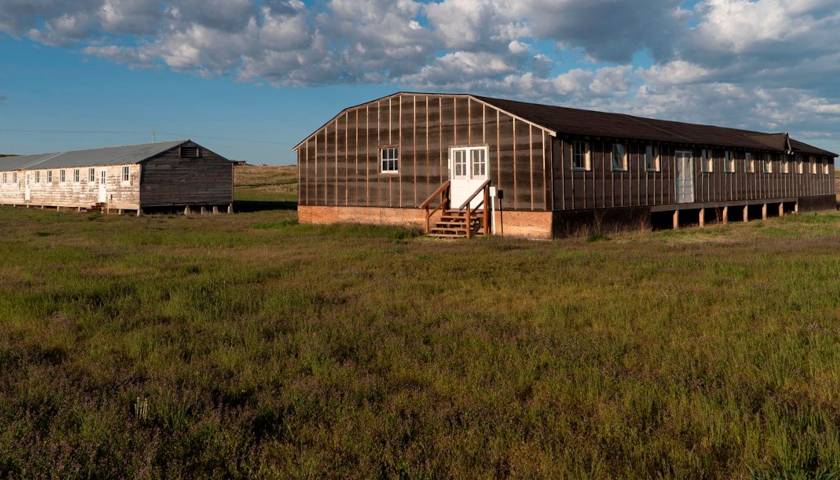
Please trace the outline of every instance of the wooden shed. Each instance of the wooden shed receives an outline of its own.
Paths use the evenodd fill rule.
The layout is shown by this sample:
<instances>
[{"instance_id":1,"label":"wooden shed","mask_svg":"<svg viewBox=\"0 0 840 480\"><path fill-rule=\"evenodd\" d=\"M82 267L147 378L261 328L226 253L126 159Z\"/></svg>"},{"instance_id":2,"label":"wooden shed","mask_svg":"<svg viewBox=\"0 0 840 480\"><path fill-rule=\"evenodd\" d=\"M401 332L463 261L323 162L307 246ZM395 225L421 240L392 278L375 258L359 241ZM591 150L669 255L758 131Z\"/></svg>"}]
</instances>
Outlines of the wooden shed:
<instances>
[{"instance_id":1,"label":"wooden shed","mask_svg":"<svg viewBox=\"0 0 840 480\"><path fill-rule=\"evenodd\" d=\"M669 225L704 224L710 221L728 221L835 207L834 153L800 142L783 133L766 133L535 104L466 94L406 93L401 92L345 109L295 146L299 170L299 216L301 222L318 223L345 222L419 225L436 236L468 236L493 233L548 239L587 229L613 229L647 227L666 218Z\"/></svg>"},{"instance_id":2,"label":"wooden shed","mask_svg":"<svg viewBox=\"0 0 840 480\"><path fill-rule=\"evenodd\" d=\"M223 157L189 140L176 141L35 155L15 156L0 159L0 204L23 206L66 208L81 210L130 211L141 213L145 210L166 209L206 209L231 211L233 201L233 163Z\"/></svg>"}]
</instances>

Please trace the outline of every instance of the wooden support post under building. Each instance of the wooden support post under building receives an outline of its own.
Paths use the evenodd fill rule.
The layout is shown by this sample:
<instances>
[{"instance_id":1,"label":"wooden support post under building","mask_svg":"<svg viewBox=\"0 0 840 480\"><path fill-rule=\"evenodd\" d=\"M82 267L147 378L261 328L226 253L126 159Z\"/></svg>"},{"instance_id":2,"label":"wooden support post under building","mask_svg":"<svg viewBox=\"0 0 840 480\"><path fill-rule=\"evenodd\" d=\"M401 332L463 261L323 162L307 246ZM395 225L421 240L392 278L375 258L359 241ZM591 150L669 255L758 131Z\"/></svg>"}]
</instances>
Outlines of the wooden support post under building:
<instances>
[{"instance_id":1,"label":"wooden support post under building","mask_svg":"<svg viewBox=\"0 0 840 480\"><path fill-rule=\"evenodd\" d=\"M768 204L766 203L765 202L762 206L762 220L767 220L768 216Z\"/></svg>"},{"instance_id":2,"label":"wooden support post under building","mask_svg":"<svg viewBox=\"0 0 840 480\"><path fill-rule=\"evenodd\" d=\"M749 207L750 206L746 205L743 208L743 220L746 224L749 220Z\"/></svg>"},{"instance_id":3,"label":"wooden support post under building","mask_svg":"<svg viewBox=\"0 0 840 480\"><path fill-rule=\"evenodd\" d=\"M117 214L121 216L123 213L123 208L122 210L121 208L117 210Z\"/></svg>"},{"instance_id":4,"label":"wooden support post under building","mask_svg":"<svg viewBox=\"0 0 840 480\"><path fill-rule=\"evenodd\" d=\"M141 207L140 209L139 206L136 212L136 216L138 217L142 216L143 212Z\"/></svg>"},{"instance_id":5,"label":"wooden support post under building","mask_svg":"<svg viewBox=\"0 0 840 480\"><path fill-rule=\"evenodd\" d=\"M207 211L205 206L201 206L200 209L200 215L206 215Z\"/></svg>"},{"instance_id":6,"label":"wooden support post under building","mask_svg":"<svg viewBox=\"0 0 840 480\"><path fill-rule=\"evenodd\" d=\"M701 228L705 227L705 208L701 208L699 212L699 225Z\"/></svg>"},{"instance_id":7,"label":"wooden support post under building","mask_svg":"<svg viewBox=\"0 0 840 480\"><path fill-rule=\"evenodd\" d=\"M679 210L675 210L673 214L673 228L674 230L678 230L680 225L679 218Z\"/></svg>"},{"instance_id":8,"label":"wooden support post under building","mask_svg":"<svg viewBox=\"0 0 840 480\"><path fill-rule=\"evenodd\" d=\"M228 205L227 213L229 214L233 214L234 213L233 208L233 203L232 203Z\"/></svg>"},{"instance_id":9,"label":"wooden support post under building","mask_svg":"<svg viewBox=\"0 0 840 480\"><path fill-rule=\"evenodd\" d=\"M779 204L779 213L778 211L779 217L783 217L784 215L784 204L783 202Z\"/></svg>"},{"instance_id":10,"label":"wooden support post under building","mask_svg":"<svg viewBox=\"0 0 840 480\"><path fill-rule=\"evenodd\" d=\"M190 207L188 204L186 207L185 205L184 214L185 216L189 216L191 213Z\"/></svg>"},{"instance_id":11,"label":"wooden support post under building","mask_svg":"<svg viewBox=\"0 0 840 480\"><path fill-rule=\"evenodd\" d=\"M217 205L216 207L215 204L212 208L212 213L213 215L217 215L219 214L219 210Z\"/></svg>"},{"instance_id":12,"label":"wooden support post under building","mask_svg":"<svg viewBox=\"0 0 840 480\"><path fill-rule=\"evenodd\" d=\"M798 199L795 203L794 210L794 214L798 214L799 212L799 204Z\"/></svg>"},{"instance_id":13,"label":"wooden support post under building","mask_svg":"<svg viewBox=\"0 0 840 480\"><path fill-rule=\"evenodd\" d=\"M722 216L722 221L725 226L729 223L729 209L728 205L723 207Z\"/></svg>"}]
</instances>

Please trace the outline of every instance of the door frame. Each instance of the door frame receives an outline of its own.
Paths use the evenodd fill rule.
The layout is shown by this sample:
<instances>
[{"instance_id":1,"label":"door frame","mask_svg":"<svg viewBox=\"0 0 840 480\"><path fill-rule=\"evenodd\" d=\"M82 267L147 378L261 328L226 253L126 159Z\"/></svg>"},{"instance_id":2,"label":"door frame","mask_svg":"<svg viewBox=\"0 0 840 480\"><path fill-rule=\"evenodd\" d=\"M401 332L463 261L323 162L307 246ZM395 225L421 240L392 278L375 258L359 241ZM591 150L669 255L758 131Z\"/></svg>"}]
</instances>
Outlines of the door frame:
<instances>
[{"instance_id":1,"label":"door frame","mask_svg":"<svg viewBox=\"0 0 840 480\"><path fill-rule=\"evenodd\" d=\"M107 175L107 169L104 168L99 170L96 181L97 187L97 203L108 203ZM104 200L102 199L104 195Z\"/></svg>"},{"instance_id":2,"label":"door frame","mask_svg":"<svg viewBox=\"0 0 840 480\"><path fill-rule=\"evenodd\" d=\"M449 147L448 170L448 178L450 182L450 198L457 198L456 190L458 187L458 182L464 182L464 186L469 190L462 194L466 197L475 191L480 183L491 178L490 173L491 162L490 161L490 144L480 144L478 145L459 145ZM484 175L475 175L473 171L473 164L471 152L477 150L484 151ZM455 177L455 151L463 151L466 159L467 176ZM477 198L472 202L477 205L481 200ZM450 208L457 208L457 206L454 201Z\"/></svg>"},{"instance_id":3,"label":"door frame","mask_svg":"<svg viewBox=\"0 0 840 480\"><path fill-rule=\"evenodd\" d=\"M28 172L24 172L24 202L31 202L31 177L30 179L31 172L26 171Z\"/></svg>"},{"instance_id":4,"label":"door frame","mask_svg":"<svg viewBox=\"0 0 840 480\"><path fill-rule=\"evenodd\" d=\"M675 203L694 203L696 198L695 185L695 173L694 152L691 150L675 150L674 154L675 166ZM689 178L691 182L691 201L680 201L680 192L681 174L682 170L680 167L678 157L681 154L687 154L689 162L688 169Z\"/></svg>"}]
</instances>

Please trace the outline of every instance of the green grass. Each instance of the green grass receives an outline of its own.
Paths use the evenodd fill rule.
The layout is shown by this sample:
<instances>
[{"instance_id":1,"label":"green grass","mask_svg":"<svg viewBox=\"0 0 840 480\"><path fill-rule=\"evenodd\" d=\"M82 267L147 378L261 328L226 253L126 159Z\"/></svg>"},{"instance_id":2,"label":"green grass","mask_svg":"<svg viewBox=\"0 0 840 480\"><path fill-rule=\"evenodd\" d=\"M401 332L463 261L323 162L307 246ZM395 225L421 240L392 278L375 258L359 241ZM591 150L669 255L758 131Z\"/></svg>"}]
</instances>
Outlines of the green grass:
<instances>
[{"instance_id":1,"label":"green grass","mask_svg":"<svg viewBox=\"0 0 840 480\"><path fill-rule=\"evenodd\" d=\"M294 211L257 212L232 216L97 216L0 207L0 478L360 478L383 477L426 478L835 478L840 470L840 219L836 212L717 227L540 242L496 238L467 241L433 241L401 228L298 225Z\"/></svg>"}]
</instances>

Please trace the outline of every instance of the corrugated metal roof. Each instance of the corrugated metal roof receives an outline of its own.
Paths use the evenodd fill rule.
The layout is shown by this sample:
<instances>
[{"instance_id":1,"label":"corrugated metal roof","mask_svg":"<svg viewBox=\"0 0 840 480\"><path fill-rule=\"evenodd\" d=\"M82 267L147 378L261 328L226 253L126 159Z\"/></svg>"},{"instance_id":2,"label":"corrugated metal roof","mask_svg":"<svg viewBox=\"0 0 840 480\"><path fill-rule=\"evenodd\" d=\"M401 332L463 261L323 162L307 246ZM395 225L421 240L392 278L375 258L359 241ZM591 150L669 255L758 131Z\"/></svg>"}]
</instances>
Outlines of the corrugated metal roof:
<instances>
[{"instance_id":1,"label":"corrugated metal roof","mask_svg":"<svg viewBox=\"0 0 840 480\"><path fill-rule=\"evenodd\" d=\"M112 165L122 165L139 163L159 154L188 142L188 140L173 141L83 150L43 154L6 157L0 158L0 171L7 171L27 169L40 169L63 168Z\"/></svg>"},{"instance_id":2,"label":"corrugated metal roof","mask_svg":"<svg viewBox=\"0 0 840 480\"><path fill-rule=\"evenodd\" d=\"M572 135L671 142L787 152L789 145L795 152L836 157L837 154L791 139L784 133L766 133L714 126L644 118L625 114L601 112L530 103L480 96L473 97L535 123L558 132Z\"/></svg>"}]
</instances>

